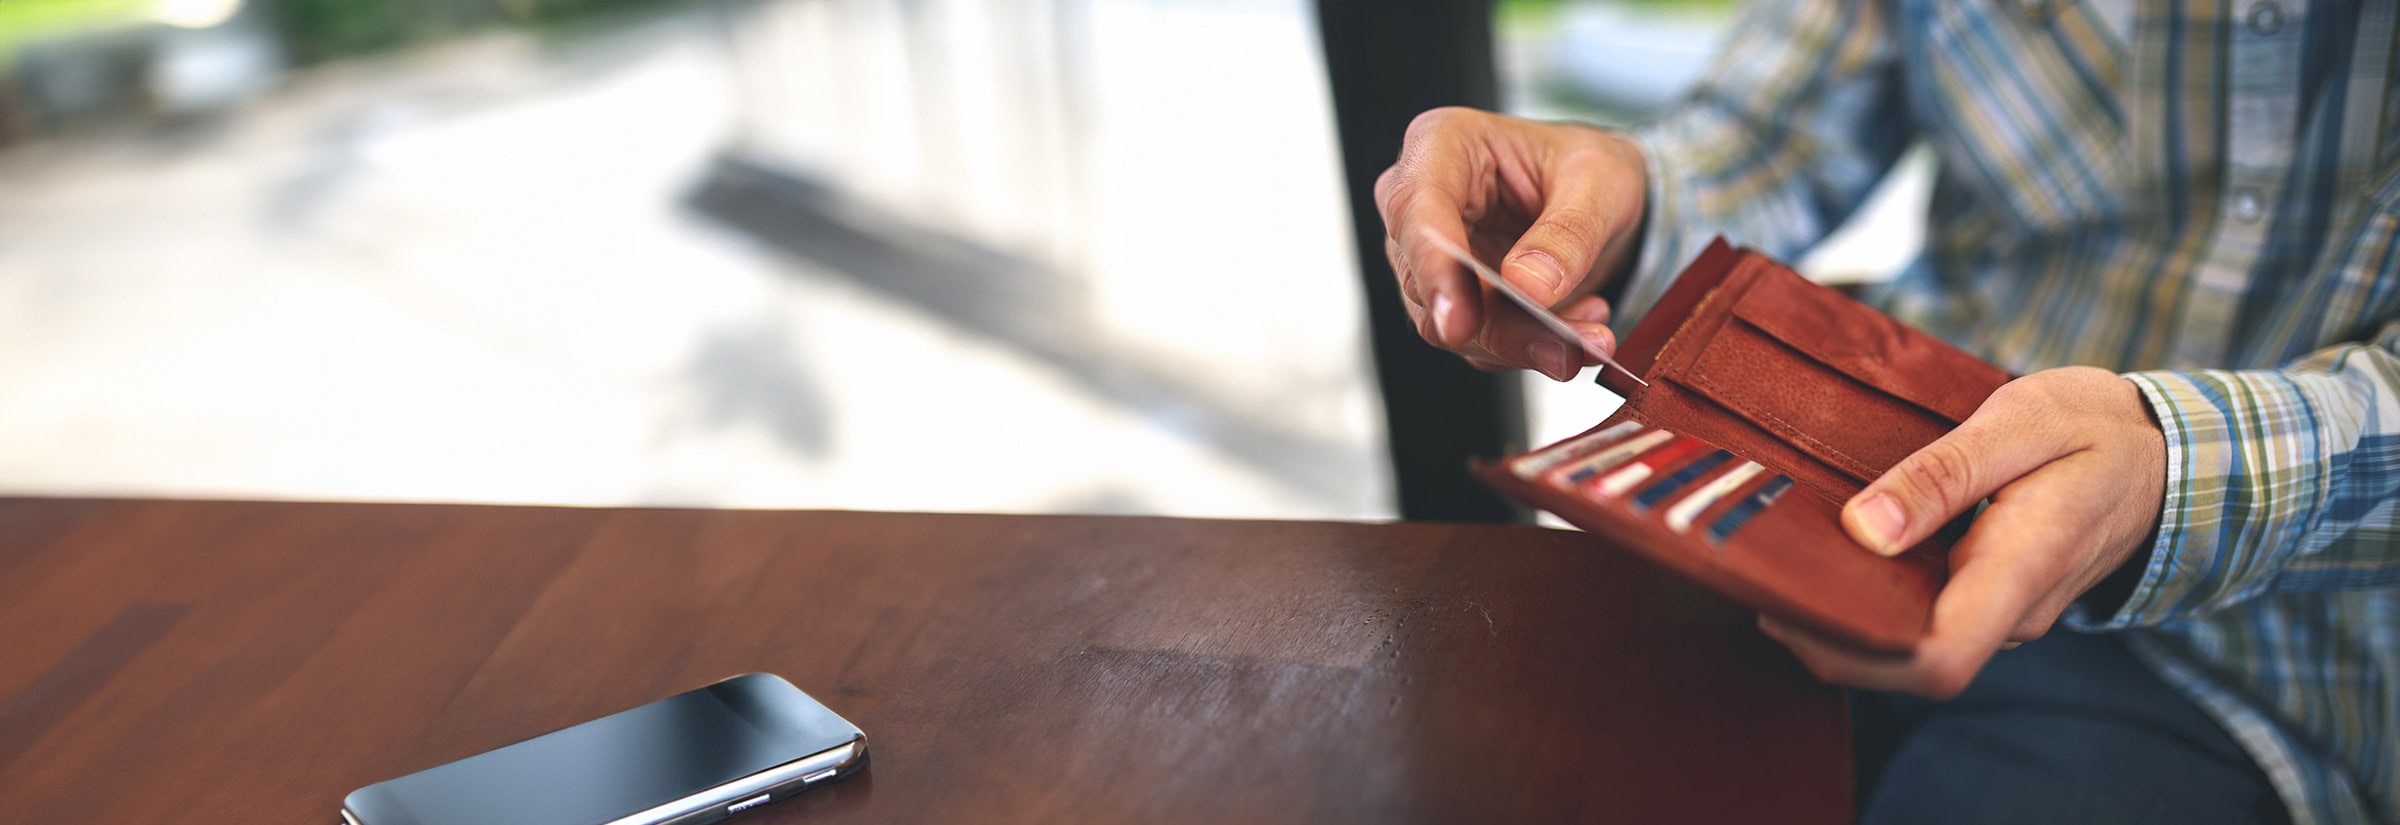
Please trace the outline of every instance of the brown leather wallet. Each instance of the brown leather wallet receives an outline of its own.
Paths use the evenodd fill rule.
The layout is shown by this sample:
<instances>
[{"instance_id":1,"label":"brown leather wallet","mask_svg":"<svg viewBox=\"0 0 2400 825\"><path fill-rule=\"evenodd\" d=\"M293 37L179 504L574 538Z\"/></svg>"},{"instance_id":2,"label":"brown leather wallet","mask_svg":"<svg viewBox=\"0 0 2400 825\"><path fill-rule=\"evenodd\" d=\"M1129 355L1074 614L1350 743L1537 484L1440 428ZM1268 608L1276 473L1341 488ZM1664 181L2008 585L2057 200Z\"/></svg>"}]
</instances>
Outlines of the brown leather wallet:
<instances>
[{"instance_id":1,"label":"brown leather wallet","mask_svg":"<svg viewBox=\"0 0 2400 825\"><path fill-rule=\"evenodd\" d=\"M1947 576L1946 554L1964 519L1896 557L1878 557L1851 540L1838 522L1841 504L1895 463L1958 425L2011 376L2002 370L1819 284L1754 251L1734 249L1720 238L1700 254L1614 355L1649 384L1645 387L1605 369L1599 381L1627 399L1618 411L1585 434L1472 469L1508 497L1544 509L1745 605L1866 649L1893 653L1911 649L1927 629L1933 600Z\"/></svg>"}]
</instances>

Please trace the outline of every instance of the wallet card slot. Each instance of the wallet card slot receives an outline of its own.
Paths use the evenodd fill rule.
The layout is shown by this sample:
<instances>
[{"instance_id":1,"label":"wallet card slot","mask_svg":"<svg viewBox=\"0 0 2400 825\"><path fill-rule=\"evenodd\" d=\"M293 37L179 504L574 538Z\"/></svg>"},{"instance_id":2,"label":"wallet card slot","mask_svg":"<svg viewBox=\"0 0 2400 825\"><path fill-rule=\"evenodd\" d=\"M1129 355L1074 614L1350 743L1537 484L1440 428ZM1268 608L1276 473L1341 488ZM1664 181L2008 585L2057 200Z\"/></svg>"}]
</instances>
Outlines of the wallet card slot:
<instances>
[{"instance_id":1,"label":"wallet card slot","mask_svg":"<svg viewBox=\"0 0 2400 825\"><path fill-rule=\"evenodd\" d=\"M1579 460L1597 456L1603 460L1619 447L1619 443L1647 428L1640 422L1628 419L1606 427L1599 427L1549 447L1513 459L1508 463L1509 469L1522 479L1532 480L1553 469L1572 463L1580 465L1588 463Z\"/></svg>"},{"instance_id":2,"label":"wallet card slot","mask_svg":"<svg viewBox=\"0 0 2400 825\"><path fill-rule=\"evenodd\" d=\"M1651 484L1653 480L1671 474L1686 461L1705 454L1712 446L1696 438L1674 434L1670 440L1633 458L1622 466L1578 483L1575 491L1587 498L1602 503L1619 498L1636 489Z\"/></svg>"},{"instance_id":3,"label":"wallet card slot","mask_svg":"<svg viewBox=\"0 0 2400 825\"><path fill-rule=\"evenodd\" d=\"M1930 618L1932 601L1947 576L1946 562L1934 555L1916 552L1888 558L1876 555L1851 542L1839 521L1840 506L1787 492L1762 505L1718 545L1718 562L1751 572L1754 582L1769 592L1812 594L1847 620L1869 626L1911 629L1920 634Z\"/></svg>"},{"instance_id":4,"label":"wallet card slot","mask_svg":"<svg viewBox=\"0 0 2400 825\"><path fill-rule=\"evenodd\" d=\"M1712 544L1721 546L1746 526L1761 512L1774 503L1794 485L1789 477L1777 476L1755 490L1736 499L1736 503L1710 520L1706 535Z\"/></svg>"},{"instance_id":5,"label":"wallet card slot","mask_svg":"<svg viewBox=\"0 0 2400 825\"><path fill-rule=\"evenodd\" d=\"M1645 425L1579 446L1582 458L1549 466L1531 479L1514 472L1505 464L1478 464L1476 474L1516 499L1540 506L1618 547L1635 552L1739 602L1873 651L1905 652L1921 635L1943 572L1937 558L1916 553L1888 559L1862 550L1850 541L1838 522L1839 502L1788 493L1807 484L1709 440ZM1644 481L1610 497L1595 487L1615 472L1651 466ZM1596 459L1614 463L1608 471L1578 470L1571 465ZM1617 460L1600 456L1638 442L1649 445ZM1615 419L1593 429L1594 433L1613 429L1627 419ZM1636 503L1648 496L1648 508Z\"/></svg>"},{"instance_id":6,"label":"wallet card slot","mask_svg":"<svg viewBox=\"0 0 2400 825\"><path fill-rule=\"evenodd\" d=\"M1671 440L1675 435L1659 430L1649 430L1626 438L1621 442L1568 462L1546 471L1542 477L1552 484L1571 490L1578 484L1598 478L1602 474L1611 472L1620 465Z\"/></svg>"},{"instance_id":7,"label":"wallet card slot","mask_svg":"<svg viewBox=\"0 0 2400 825\"><path fill-rule=\"evenodd\" d=\"M1680 499L1665 511L1664 518L1669 528L1679 533L1688 533L1704 513L1716 508L1721 502L1742 500L1736 493L1768 473L1766 467L1754 461L1742 460L1726 472L1712 479L1705 485Z\"/></svg>"},{"instance_id":8,"label":"wallet card slot","mask_svg":"<svg viewBox=\"0 0 2400 825\"><path fill-rule=\"evenodd\" d=\"M1632 505L1641 510L1648 511L1690 489L1704 476L1726 465L1734 456L1719 448L1669 473L1634 495L1631 500Z\"/></svg>"},{"instance_id":9,"label":"wallet card slot","mask_svg":"<svg viewBox=\"0 0 2400 825\"><path fill-rule=\"evenodd\" d=\"M1638 514L1654 514L1676 533L1688 535L1703 512L1723 510L1710 519L1707 533L1715 545L1721 543L1792 484L1788 477L1767 475L1765 466L1698 439L1628 421L1590 433L1553 446L1554 451L1585 454L1584 460L1565 465L1554 460L1540 462L1545 484L1597 506L1626 506Z\"/></svg>"}]
</instances>

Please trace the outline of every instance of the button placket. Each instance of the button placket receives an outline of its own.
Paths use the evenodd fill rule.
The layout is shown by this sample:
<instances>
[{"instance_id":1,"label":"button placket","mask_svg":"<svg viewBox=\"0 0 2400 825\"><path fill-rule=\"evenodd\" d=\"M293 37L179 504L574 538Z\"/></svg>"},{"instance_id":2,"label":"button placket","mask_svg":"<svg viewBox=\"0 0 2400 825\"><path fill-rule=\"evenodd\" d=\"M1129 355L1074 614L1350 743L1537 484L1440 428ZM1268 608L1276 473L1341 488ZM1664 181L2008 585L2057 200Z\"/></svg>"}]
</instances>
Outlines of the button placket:
<instances>
[{"instance_id":1,"label":"button placket","mask_svg":"<svg viewBox=\"0 0 2400 825\"><path fill-rule=\"evenodd\" d=\"M2218 220L2203 259L2196 262L2189 289L2184 295L2170 357L2179 368L2223 366L2231 351L2235 327L2252 286L2294 149L2286 129L2300 117L2297 89L2301 54L2298 39L2275 36L2288 25L2299 23L2304 7L2286 8L2282 0L2260 0L2247 6L2239 28L2232 34L2222 109L2217 114L2224 119L2223 187L2215 204Z\"/></svg>"},{"instance_id":2,"label":"button placket","mask_svg":"<svg viewBox=\"0 0 2400 825\"><path fill-rule=\"evenodd\" d=\"M2247 22L2252 31L2262 36L2271 36L2277 34L2282 27L2283 17L2281 6L2274 0L2262 0L2251 6L2247 15Z\"/></svg>"},{"instance_id":3,"label":"button placket","mask_svg":"<svg viewBox=\"0 0 2400 825\"><path fill-rule=\"evenodd\" d=\"M2229 203L2229 213L2235 220L2245 224L2256 224L2263 216L2265 211L2263 197L2256 188L2244 187L2233 190Z\"/></svg>"}]
</instances>

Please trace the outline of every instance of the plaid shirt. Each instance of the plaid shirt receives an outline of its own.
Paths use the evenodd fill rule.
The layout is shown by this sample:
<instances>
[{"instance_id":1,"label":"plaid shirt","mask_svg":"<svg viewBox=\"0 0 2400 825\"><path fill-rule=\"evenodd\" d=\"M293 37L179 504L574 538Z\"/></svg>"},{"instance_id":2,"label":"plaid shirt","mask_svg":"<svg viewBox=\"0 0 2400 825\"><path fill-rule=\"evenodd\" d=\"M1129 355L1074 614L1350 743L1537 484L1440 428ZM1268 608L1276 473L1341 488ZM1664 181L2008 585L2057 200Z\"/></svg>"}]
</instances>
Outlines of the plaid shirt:
<instances>
[{"instance_id":1,"label":"plaid shirt","mask_svg":"<svg viewBox=\"0 0 2400 825\"><path fill-rule=\"evenodd\" d=\"M2133 653L2225 726L2266 771L2299 823L2400 821L2400 83L2393 74L2395 0L2242 2L1811 0L1761 3L1737 25L1699 87L1674 111L1636 133L1651 162L1647 244L1618 311L1627 329L1714 234L1788 258L1816 243L1851 212L1911 140L1930 142L1940 162L1925 256L1874 298L1891 313L2020 373L2075 363L2121 370L2144 392L2166 433L2168 483L2159 533L2139 585L2113 615L2070 610L2069 627L2121 631Z\"/></svg>"}]
</instances>

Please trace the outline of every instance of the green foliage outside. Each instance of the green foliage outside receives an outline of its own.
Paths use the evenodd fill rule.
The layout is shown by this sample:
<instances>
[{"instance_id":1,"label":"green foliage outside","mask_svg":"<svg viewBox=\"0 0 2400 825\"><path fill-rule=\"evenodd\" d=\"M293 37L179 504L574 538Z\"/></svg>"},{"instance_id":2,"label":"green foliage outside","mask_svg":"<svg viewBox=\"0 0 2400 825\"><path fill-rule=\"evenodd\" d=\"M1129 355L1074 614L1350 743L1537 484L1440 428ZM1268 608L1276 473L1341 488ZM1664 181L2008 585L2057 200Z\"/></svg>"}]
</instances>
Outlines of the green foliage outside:
<instances>
[{"instance_id":1,"label":"green foliage outside","mask_svg":"<svg viewBox=\"0 0 2400 825\"><path fill-rule=\"evenodd\" d=\"M1503 31L1534 32L1547 30L1561 11L1569 7L1602 3L1635 8L1667 14L1726 14L1735 8L1741 0L1497 0L1495 10L1495 27Z\"/></svg>"},{"instance_id":2,"label":"green foliage outside","mask_svg":"<svg viewBox=\"0 0 2400 825\"><path fill-rule=\"evenodd\" d=\"M273 3L274 18L295 58L304 63L374 53L493 26L514 24L546 29L570 27L599 18L665 6L672 0L264 0Z\"/></svg>"},{"instance_id":3,"label":"green foliage outside","mask_svg":"<svg viewBox=\"0 0 2400 825\"><path fill-rule=\"evenodd\" d=\"M383 51L434 35L447 27L446 21L428 20L428 13L449 4L414 3L401 0L276 0L272 16L294 59L304 62Z\"/></svg>"},{"instance_id":4,"label":"green foliage outside","mask_svg":"<svg viewBox=\"0 0 2400 825\"><path fill-rule=\"evenodd\" d=\"M0 0L0 73L12 62L17 50L27 43L46 38L86 31L135 25L148 21L153 0Z\"/></svg>"}]
</instances>

